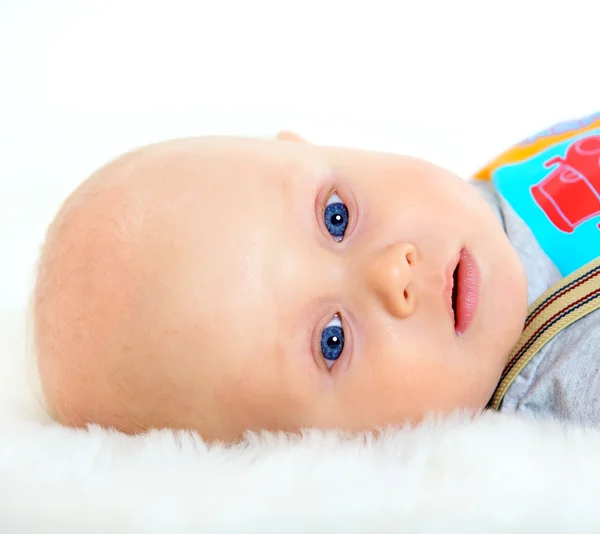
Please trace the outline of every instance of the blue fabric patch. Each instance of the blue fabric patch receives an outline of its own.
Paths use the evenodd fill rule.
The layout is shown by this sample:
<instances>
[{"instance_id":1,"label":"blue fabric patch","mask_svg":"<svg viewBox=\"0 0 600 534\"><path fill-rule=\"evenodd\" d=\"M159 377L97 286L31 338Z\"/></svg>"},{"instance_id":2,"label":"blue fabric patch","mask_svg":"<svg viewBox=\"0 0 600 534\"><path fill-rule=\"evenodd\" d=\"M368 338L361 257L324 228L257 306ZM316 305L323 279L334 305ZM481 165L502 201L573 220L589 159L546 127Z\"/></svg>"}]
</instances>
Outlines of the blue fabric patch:
<instances>
[{"instance_id":1,"label":"blue fabric patch","mask_svg":"<svg viewBox=\"0 0 600 534\"><path fill-rule=\"evenodd\" d=\"M600 256L600 128L585 132L580 135L548 147L538 154L520 162L502 166L493 172L492 179L498 191L530 228L545 252L565 276L594 259Z\"/></svg>"}]
</instances>

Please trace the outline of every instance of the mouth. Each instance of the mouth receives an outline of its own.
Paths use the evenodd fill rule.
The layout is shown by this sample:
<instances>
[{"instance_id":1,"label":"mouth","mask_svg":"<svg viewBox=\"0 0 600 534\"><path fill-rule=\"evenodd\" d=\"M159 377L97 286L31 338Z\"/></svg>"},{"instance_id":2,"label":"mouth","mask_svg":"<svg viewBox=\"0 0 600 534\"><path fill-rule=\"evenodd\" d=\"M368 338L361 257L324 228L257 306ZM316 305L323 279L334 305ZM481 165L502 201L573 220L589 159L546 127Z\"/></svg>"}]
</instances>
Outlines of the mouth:
<instances>
[{"instance_id":1,"label":"mouth","mask_svg":"<svg viewBox=\"0 0 600 534\"><path fill-rule=\"evenodd\" d=\"M454 257L447 268L446 284L444 291L444 295L446 303L453 325L456 335L461 336L466 332L472 323L477 308L479 293L479 271L476 263L474 259L466 249L462 249L458 255Z\"/></svg>"}]
</instances>

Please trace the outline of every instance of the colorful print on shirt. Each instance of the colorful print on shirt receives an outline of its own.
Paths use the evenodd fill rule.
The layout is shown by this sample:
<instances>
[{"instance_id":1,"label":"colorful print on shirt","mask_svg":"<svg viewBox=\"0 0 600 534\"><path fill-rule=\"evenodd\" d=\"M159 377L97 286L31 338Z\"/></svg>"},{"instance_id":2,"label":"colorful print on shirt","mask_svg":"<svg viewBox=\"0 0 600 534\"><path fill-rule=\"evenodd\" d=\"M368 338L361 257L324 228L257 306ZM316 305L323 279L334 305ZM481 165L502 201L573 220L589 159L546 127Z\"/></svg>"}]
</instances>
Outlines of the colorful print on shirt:
<instances>
[{"instance_id":1,"label":"colorful print on shirt","mask_svg":"<svg viewBox=\"0 0 600 534\"><path fill-rule=\"evenodd\" d=\"M497 190L531 229L540 245L565 276L596 258L600 257L600 112L581 119L561 123L525 140L502 154L474 176L478 179L492 180Z\"/></svg>"}]
</instances>

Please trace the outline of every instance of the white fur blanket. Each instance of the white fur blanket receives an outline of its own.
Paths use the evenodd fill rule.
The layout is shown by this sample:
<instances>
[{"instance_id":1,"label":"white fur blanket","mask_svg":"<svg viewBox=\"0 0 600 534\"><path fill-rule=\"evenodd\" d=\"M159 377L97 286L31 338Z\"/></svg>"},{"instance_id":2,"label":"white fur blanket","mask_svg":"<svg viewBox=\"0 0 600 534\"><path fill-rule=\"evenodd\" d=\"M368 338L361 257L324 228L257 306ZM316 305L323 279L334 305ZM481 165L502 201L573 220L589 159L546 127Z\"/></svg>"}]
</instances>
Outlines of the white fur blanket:
<instances>
[{"instance_id":1,"label":"white fur blanket","mask_svg":"<svg viewBox=\"0 0 600 534\"><path fill-rule=\"evenodd\" d=\"M600 532L600 432L490 413L473 420L458 415L440 422L431 420L417 427L390 431L364 440L346 440L338 434L310 431L298 438L282 435L249 435L246 442L233 448L207 445L190 433L154 432L134 438L92 427L87 431L67 430L47 420L28 386L20 314L0 318L0 533L58 532L122 533L253 532L259 533L328 532L460 533L527 532Z\"/></svg>"}]
</instances>

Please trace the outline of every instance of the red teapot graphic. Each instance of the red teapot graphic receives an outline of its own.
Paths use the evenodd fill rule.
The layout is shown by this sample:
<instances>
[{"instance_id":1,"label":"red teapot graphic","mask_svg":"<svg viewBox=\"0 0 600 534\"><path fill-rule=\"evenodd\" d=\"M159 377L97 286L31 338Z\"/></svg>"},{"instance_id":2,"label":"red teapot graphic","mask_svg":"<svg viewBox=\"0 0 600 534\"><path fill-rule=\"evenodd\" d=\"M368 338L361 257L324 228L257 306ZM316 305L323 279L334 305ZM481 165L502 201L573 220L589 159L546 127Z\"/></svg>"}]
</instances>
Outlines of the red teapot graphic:
<instances>
[{"instance_id":1,"label":"red teapot graphic","mask_svg":"<svg viewBox=\"0 0 600 534\"><path fill-rule=\"evenodd\" d=\"M570 233L579 225L592 218L600 215L600 135L593 135L578 140L570 145L564 157L560 156L552 157L543 164L547 169L556 166L540 183L531 186L531 193L535 201L554 225L563 232Z\"/></svg>"}]
</instances>

